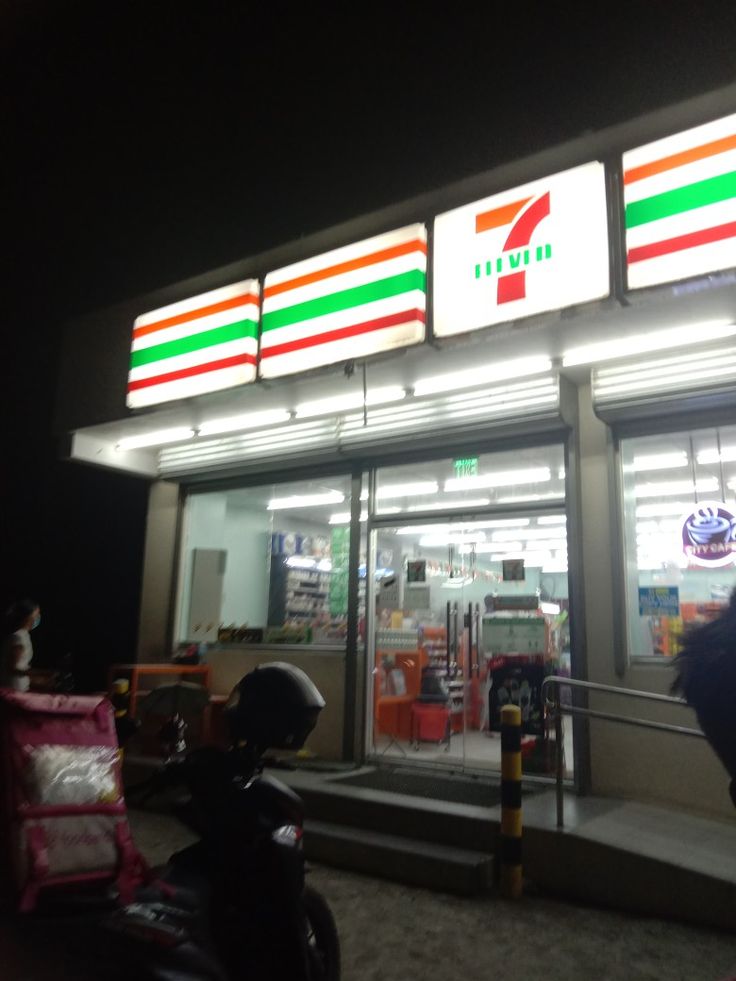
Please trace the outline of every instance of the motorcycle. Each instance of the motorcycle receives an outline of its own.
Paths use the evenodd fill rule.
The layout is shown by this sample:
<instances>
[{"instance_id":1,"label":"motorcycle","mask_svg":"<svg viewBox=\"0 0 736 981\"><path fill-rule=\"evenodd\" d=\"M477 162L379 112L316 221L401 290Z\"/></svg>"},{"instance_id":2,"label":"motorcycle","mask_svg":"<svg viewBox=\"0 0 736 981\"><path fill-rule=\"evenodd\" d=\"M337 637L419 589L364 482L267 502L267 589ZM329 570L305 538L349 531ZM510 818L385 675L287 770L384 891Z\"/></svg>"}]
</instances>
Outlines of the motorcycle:
<instances>
[{"instance_id":1,"label":"motorcycle","mask_svg":"<svg viewBox=\"0 0 736 981\"><path fill-rule=\"evenodd\" d=\"M104 975L175 981L340 981L340 946L334 919L325 898L306 884L302 837L305 808L296 792L264 771L263 756L267 749L300 749L314 727L325 700L303 671L289 664L275 663L256 668L240 680L224 710L233 745L226 751L212 746L173 754L150 778L126 790L128 803L144 805L156 796L199 840L171 856L166 866L137 891L135 902L105 910L86 942L88 954L105 958ZM181 739L169 743L181 750Z\"/></svg>"}]
</instances>

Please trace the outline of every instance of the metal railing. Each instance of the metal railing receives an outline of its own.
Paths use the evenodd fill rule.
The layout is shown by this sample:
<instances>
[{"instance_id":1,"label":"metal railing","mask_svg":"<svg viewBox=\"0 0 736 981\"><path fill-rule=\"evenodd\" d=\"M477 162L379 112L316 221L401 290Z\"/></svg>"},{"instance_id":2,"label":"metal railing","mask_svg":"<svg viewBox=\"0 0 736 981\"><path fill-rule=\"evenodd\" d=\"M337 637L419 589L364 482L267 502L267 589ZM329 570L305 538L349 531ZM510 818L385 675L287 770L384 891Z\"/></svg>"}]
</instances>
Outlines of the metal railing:
<instances>
[{"instance_id":1,"label":"metal railing","mask_svg":"<svg viewBox=\"0 0 736 981\"><path fill-rule=\"evenodd\" d=\"M582 716L701 738L705 738L701 730L693 728L604 712L579 706L561 704L560 687L566 687L597 691L686 707L687 703L682 699L666 695L605 685L554 675L550 675L544 679L542 687L545 709L553 712L555 728L555 760L556 784L557 828L564 828L564 799L563 792L564 770L564 753L562 727L562 714ZM554 693L551 699L548 695L548 688L554 688Z\"/></svg>"}]
</instances>

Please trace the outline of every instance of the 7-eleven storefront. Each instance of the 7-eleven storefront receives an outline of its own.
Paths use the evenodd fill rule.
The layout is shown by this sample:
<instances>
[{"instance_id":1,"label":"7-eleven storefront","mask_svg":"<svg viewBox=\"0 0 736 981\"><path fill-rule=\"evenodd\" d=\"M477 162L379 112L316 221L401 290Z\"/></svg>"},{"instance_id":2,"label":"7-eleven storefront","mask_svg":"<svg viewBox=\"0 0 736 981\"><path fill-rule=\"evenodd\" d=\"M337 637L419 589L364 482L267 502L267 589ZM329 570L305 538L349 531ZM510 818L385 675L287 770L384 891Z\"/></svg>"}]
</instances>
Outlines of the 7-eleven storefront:
<instances>
[{"instance_id":1,"label":"7-eleven storefront","mask_svg":"<svg viewBox=\"0 0 736 981\"><path fill-rule=\"evenodd\" d=\"M79 321L68 329L57 413L70 459L133 472L151 483L138 659L156 663L193 644L206 647L214 692L225 694L245 671L266 660L291 660L312 675L329 702L309 748L326 759L378 760L489 773L499 766L498 712L509 700L522 707L528 772L547 775L550 763L538 690L545 675L554 671L629 688L666 692L682 623L717 613L736 581L731 542L736 530L736 123L736 87L556 148ZM707 746L596 722L565 733L566 770L581 788L682 802L729 813L726 780Z\"/></svg>"}]
</instances>

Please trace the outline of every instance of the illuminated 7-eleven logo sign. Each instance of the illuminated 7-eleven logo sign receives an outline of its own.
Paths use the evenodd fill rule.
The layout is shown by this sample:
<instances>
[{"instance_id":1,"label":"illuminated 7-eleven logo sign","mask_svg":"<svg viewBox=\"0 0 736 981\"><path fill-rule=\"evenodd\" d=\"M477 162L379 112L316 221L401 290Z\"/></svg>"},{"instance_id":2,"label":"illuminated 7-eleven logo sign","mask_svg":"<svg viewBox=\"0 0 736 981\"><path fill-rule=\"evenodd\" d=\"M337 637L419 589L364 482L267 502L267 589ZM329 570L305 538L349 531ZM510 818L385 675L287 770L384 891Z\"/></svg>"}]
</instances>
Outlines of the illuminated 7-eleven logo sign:
<instances>
[{"instance_id":1,"label":"illuminated 7-eleven logo sign","mask_svg":"<svg viewBox=\"0 0 736 981\"><path fill-rule=\"evenodd\" d=\"M550 213L550 194L549 190L541 195L529 197L476 215L476 234L510 226L501 250L484 261L475 264L475 278L497 276L497 301L498 305L526 298L526 273L529 266L551 258L553 249L549 243L531 245L532 236L540 224Z\"/></svg>"}]
</instances>

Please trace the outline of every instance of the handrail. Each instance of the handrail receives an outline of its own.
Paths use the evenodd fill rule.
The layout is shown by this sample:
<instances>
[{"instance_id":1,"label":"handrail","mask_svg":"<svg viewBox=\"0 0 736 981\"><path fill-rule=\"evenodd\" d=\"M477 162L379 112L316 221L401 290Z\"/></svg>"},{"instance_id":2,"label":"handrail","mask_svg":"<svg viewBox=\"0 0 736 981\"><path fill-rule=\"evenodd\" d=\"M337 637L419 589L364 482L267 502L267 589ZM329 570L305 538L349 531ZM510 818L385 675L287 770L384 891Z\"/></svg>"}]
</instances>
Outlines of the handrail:
<instances>
[{"instance_id":1,"label":"handrail","mask_svg":"<svg viewBox=\"0 0 736 981\"><path fill-rule=\"evenodd\" d=\"M594 710L572 705L562 705L560 698L560 686L600 691L610 694L622 695L687 707L687 702L682 699L671 696L612 686L554 675L550 675L543 680L542 689L545 709L552 710L555 723L555 748L557 827L564 828L564 807L563 784L564 775L563 752L562 719L563 713L588 717L686 735L704 738L703 732L698 729ZM554 694L551 701L545 689L554 686Z\"/></svg>"}]
</instances>

